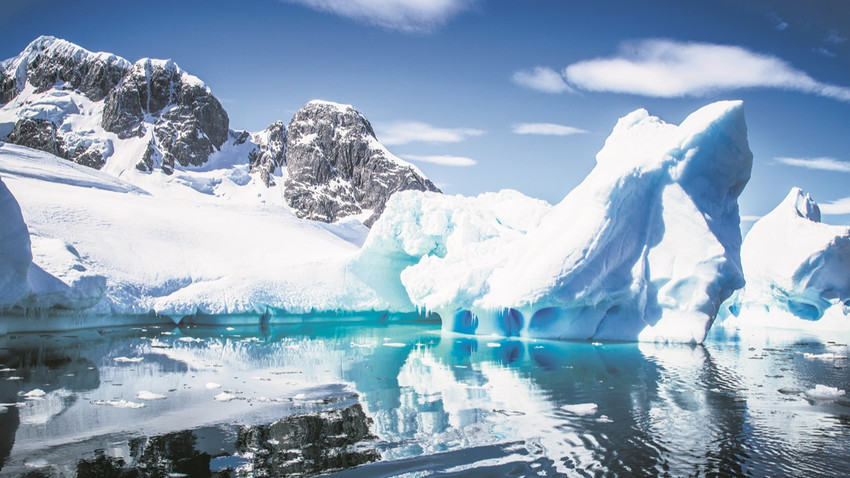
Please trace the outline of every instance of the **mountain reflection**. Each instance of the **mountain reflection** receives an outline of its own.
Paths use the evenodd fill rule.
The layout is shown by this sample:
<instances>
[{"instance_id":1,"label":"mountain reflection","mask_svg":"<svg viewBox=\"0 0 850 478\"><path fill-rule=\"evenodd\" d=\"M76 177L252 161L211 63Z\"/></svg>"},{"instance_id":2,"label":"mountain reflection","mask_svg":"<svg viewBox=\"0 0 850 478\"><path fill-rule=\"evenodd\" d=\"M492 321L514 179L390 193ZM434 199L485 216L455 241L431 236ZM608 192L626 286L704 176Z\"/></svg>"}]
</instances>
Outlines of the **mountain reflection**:
<instances>
[{"instance_id":1,"label":"mountain reflection","mask_svg":"<svg viewBox=\"0 0 850 478\"><path fill-rule=\"evenodd\" d=\"M438 324L389 323L376 326L359 323L305 323L241 328L117 329L61 335L20 335L0 339L0 400L0 453L3 474L45 476L305 476L334 473L345 476L480 472L495 476L603 475L607 476L819 474L819 470L840 471L849 465L841 447L847 445L848 413L842 402L814 402L775 391L784 385L812 388L812 382L831 383L845 374L830 362L805 358L808 351L824 356L836 342L796 341L743 343L738 339L697 346L537 341L441 334ZM817 450L829 450L830 465L822 465Z\"/></svg>"}]
</instances>

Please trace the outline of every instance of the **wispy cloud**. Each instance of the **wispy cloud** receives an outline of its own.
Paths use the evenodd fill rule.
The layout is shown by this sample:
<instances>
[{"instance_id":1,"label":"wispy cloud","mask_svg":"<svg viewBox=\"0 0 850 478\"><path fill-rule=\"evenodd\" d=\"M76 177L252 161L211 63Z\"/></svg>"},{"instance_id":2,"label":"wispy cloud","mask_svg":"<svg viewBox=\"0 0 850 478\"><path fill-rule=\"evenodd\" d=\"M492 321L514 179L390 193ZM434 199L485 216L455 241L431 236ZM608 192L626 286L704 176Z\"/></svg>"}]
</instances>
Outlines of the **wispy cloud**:
<instances>
[{"instance_id":1,"label":"wispy cloud","mask_svg":"<svg viewBox=\"0 0 850 478\"><path fill-rule=\"evenodd\" d=\"M472 7L478 0L282 0L283 2L300 4L318 10L346 17L359 22L407 33L427 33L444 24L447 20Z\"/></svg>"},{"instance_id":2,"label":"wispy cloud","mask_svg":"<svg viewBox=\"0 0 850 478\"><path fill-rule=\"evenodd\" d=\"M566 82L562 74L549 67L537 67L530 70L523 70L515 72L512 77L513 82L524 87L548 93L561 93L571 91L570 87Z\"/></svg>"},{"instance_id":3,"label":"wispy cloud","mask_svg":"<svg viewBox=\"0 0 850 478\"><path fill-rule=\"evenodd\" d=\"M426 162L445 166L464 167L473 166L477 164L477 161L471 158L461 156L443 155L400 155L401 158L411 161L418 162Z\"/></svg>"},{"instance_id":4,"label":"wispy cloud","mask_svg":"<svg viewBox=\"0 0 850 478\"><path fill-rule=\"evenodd\" d=\"M819 208L822 214L827 215L837 215L850 214L850 197L849 197L830 202L824 203L819 203Z\"/></svg>"},{"instance_id":5,"label":"wispy cloud","mask_svg":"<svg viewBox=\"0 0 850 478\"><path fill-rule=\"evenodd\" d=\"M810 169L850 173L850 162L840 161L833 158L826 157L810 158L776 157L773 161L782 164Z\"/></svg>"},{"instance_id":6,"label":"wispy cloud","mask_svg":"<svg viewBox=\"0 0 850 478\"><path fill-rule=\"evenodd\" d=\"M469 128L444 128L436 127L427 123L415 121L403 121L376 125L376 135L381 142L386 145L400 145L415 142L429 142L433 143L446 142L460 142L470 137L483 135L485 131Z\"/></svg>"},{"instance_id":7,"label":"wispy cloud","mask_svg":"<svg viewBox=\"0 0 850 478\"><path fill-rule=\"evenodd\" d=\"M650 39L624 43L616 56L581 61L568 66L563 73L570 85L588 91L603 91L669 98L687 96L699 96L714 92L750 88L773 88L797 91L850 102L850 88L821 82L774 56L756 53L741 47L706 43L686 43L660 39Z\"/></svg>"},{"instance_id":8,"label":"wispy cloud","mask_svg":"<svg viewBox=\"0 0 850 478\"><path fill-rule=\"evenodd\" d=\"M521 123L513 126L512 131L516 134L521 134L526 135L530 134L537 135L551 135L564 136L588 133L588 131L581 129L569 126L551 123Z\"/></svg>"},{"instance_id":9,"label":"wispy cloud","mask_svg":"<svg viewBox=\"0 0 850 478\"><path fill-rule=\"evenodd\" d=\"M812 49L813 52L829 58L836 58L837 54L823 47L817 47Z\"/></svg>"}]
</instances>

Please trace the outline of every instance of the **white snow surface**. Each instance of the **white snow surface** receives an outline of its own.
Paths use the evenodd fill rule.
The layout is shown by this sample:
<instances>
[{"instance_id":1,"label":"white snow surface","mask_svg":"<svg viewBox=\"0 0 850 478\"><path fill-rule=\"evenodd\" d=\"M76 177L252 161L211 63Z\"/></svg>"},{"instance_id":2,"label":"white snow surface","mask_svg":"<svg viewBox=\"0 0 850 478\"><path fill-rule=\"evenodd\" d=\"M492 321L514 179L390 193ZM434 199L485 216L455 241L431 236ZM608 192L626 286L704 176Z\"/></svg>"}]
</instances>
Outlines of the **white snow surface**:
<instances>
[{"instance_id":1,"label":"white snow surface","mask_svg":"<svg viewBox=\"0 0 850 478\"><path fill-rule=\"evenodd\" d=\"M511 190L468 197L409 192L395 194L363 243L363 229L347 223L330 225L297 219L282 200L282 189L251 189L256 180L230 160L229 148L240 148L231 140L208 164L191 171L141 173L134 169L116 153L101 172L81 167L47 154L0 142L0 176L18 204L32 240L32 264L64 284L75 301L37 300L17 303L24 310L61 306L88 315L136 316L156 313L171 317L254 316L310 312L423 311L440 313L445 330L467 333L563 338L702 342L721 302L743 284L739 255L741 242L737 198L749 178L751 163L741 101L712 103L689 116L680 126L670 125L640 109L620 119L597 158L597 168L555 207ZM3 219L14 216L14 208L5 208Z\"/></svg>"},{"instance_id":2,"label":"white snow surface","mask_svg":"<svg viewBox=\"0 0 850 478\"><path fill-rule=\"evenodd\" d=\"M847 312L850 304L850 227L820 223L820 211L815 201L800 188L793 188L784 200L772 211L754 224L744 241L742 249L742 262L747 280L746 287L736 292L724 305L722 313L725 323L740 327L771 327L818 330L848 330Z\"/></svg>"},{"instance_id":3,"label":"white snow surface","mask_svg":"<svg viewBox=\"0 0 850 478\"><path fill-rule=\"evenodd\" d=\"M620 119L597 158L597 165L584 182L551 209L515 197L498 205L499 195L475 200L407 192L394 196L372 229L357 262L371 264L383 260L402 270L394 289L386 276L375 279L385 293L408 298L419 309L440 313L444 330L468 333L584 339L702 342L717 313L720 303L744 283L740 262L741 241L737 198L750 177L752 158L747 142L742 102L726 101L711 104L693 113L679 126L668 124L640 109Z\"/></svg>"},{"instance_id":4,"label":"white snow surface","mask_svg":"<svg viewBox=\"0 0 850 478\"><path fill-rule=\"evenodd\" d=\"M123 175L145 188L132 185L107 173L79 166L51 155L15 145L0 143L0 175L13 196L3 195L4 235L16 212L11 201L17 198L32 240L33 263L61 281L75 293L86 295L87 303L60 303L43 295L18 304L28 309L61 306L86 310L89 314L116 315L165 314L178 319L196 313L213 315L264 314L274 310L298 313L314 310L345 310L352 305L359 310L390 310L389 305L345 271L349 258L358 247L342 237L358 238L349 225L330 225L297 219L288 208L276 203L264 203L233 195L209 195L175 181L161 173ZM18 233L10 240L23 250L26 237Z\"/></svg>"}]
</instances>

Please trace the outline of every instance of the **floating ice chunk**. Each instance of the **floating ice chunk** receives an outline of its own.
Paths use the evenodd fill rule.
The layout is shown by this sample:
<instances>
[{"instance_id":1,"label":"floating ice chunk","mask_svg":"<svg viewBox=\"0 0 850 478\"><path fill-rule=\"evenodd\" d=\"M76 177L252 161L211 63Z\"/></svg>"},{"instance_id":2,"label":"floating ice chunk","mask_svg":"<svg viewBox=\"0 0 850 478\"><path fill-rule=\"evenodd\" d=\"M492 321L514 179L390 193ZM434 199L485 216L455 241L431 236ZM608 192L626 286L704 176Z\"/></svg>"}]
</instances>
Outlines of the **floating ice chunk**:
<instances>
[{"instance_id":1,"label":"floating ice chunk","mask_svg":"<svg viewBox=\"0 0 850 478\"><path fill-rule=\"evenodd\" d=\"M797 395L802 394L806 392L803 388L792 386L788 386L790 387L783 387L778 389L778 392L783 394L790 395Z\"/></svg>"},{"instance_id":2,"label":"floating ice chunk","mask_svg":"<svg viewBox=\"0 0 850 478\"><path fill-rule=\"evenodd\" d=\"M834 353L827 352L819 354L805 353L803 354L806 359L815 360L820 360L831 361L845 359L848 357Z\"/></svg>"},{"instance_id":3,"label":"floating ice chunk","mask_svg":"<svg viewBox=\"0 0 850 478\"><path fill-rule=\"evenodd\" d=\"M89 402L94 405L105 406L109 406L117 408L137 409L147 407L144 403L133 402L122 399L120 400L96 400Z\"/></svg>"},{"instance_id":4,"label":"floating ice chunk","mask_svg":"<svg viewBox=\"0 0 850 478\"><path fill-rule=\"evenodd\" d=\"M817 384L814 389L812 389L805 391L805 396L812 400L826 401L831 400L835 400L845 395L846 392L835 387L830 387L825 385Z\"/></svg>"},{"instance_id":5,"label":"floating ice chunk","mask_svg":"<svg viewBox=\"0 0 850 478\"><path fill-rule=\"evenodd\" d=\"M217 401L224 402L228 402L239 398L236 394L227 392L222 392L218 394L213 398Z\"/></svg>"},{"instance_id":6,"label":"floating ice chunk","mask_svg":"<svg viewBox=\"0 0 850 478\"><path fill-rule=\"evenodd\" d=\"M211 390L221 388L222 385L218 383L214 382L208 382L205 384L205 388Z\"/></svg>"},{"instance_id":7,"label":"floating ice chunk","mask_svg":"<svg viewBox=\"0 0 850 478\"><path fill-rule=\"evenodd\" d=\"M591 415L596 414L598 408L597 404L593 403L583 403L581 404L573 404L563 405L561 409L573 414L578 415Z\"/></svg>"},{"instance_id":8,"label":"floating ice chunk","mask_svg":"<svg viewBox=\"0 0 850 478\"><path fill-rule=\"evenodd\" d=\"M40 399L46 395L46 394L43 390L39 389L34 389L21 395L27 399Z\"/></svg>"},{"instance_id":9,"label":"floating ice chunk","mask_svg":"<svg viewBox=\"0 0 850 478\"><path fill-rule=\"evenodd\" d=\"M153 400L163 400L167 398L167 395L158 394L147 391L139 391L137 394L137 398L140 400L144 400L148 401Z\"/></svg>"},{"instance_id":10,"label":"floating ice chunk","mask_svg":"<svg viewBox=\"0 0 850 478\"><path fill-rule=\"evenodd\" d=\"M121 356L123 357L117 357L113 359L115 362L120 363L139 363L143 361L145 359L142 357L135 357L131 358Z\"/></svg>"}]
</instances>

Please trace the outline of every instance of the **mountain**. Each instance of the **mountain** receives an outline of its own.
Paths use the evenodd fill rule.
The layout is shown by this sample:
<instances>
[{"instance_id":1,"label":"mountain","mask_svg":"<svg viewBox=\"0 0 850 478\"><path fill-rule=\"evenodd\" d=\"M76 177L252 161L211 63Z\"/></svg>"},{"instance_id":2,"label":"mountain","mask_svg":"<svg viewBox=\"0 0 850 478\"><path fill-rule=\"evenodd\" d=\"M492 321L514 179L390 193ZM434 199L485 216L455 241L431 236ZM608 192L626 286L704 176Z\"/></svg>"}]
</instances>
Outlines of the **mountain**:
<instances>
[{"instance_id":1,"label":"mountain","mask_svg":"<svg viewBox=\"0 0 850 478\"><path fill-rule=\"evenodd\" d=\"M726 321L744 327L752 325L808 329L831 328L846 330L846 314L850 307L850 227L825 224L821 222L819 206L811 197L799 188L792 188L782 202L772 211L757 221L746 236L742 248L742 262L747 278L746 286L737 292L724 304L723 311Z\"/></svg>"},{"instance_id":2,"label":"mountain","mask_svg":"<svg viewBox=\"0 0 850 478\"><path fill-rule=\"evenodd\" d=\"M311 101L294 115L287 129L286 158L288 173L285 194L288 203L298 211L298 216L330 223L341 217L366 213L365 224L371 225L383 211L387 199L395 192L404 190L439 191L418 169L391 154L377 139L370 123L351 106L323 101Z\"/></svg>"},{"instance_id":3,"label":"mountain","mask_svg":"<svg viewBox=\"0 0 850 478\"><path fill-rule=\"evenodd\" d=\"M355 215L371 223L379 216L388 197L397 190L437 190L419 170L389 153L377 140L367 120L352 107L313 101L298 111L290 123L291 136L280 120L261 132L233 131L226 111L207 85L170 60L142 59L134 63L109 53L94 53L61 39L43 35L27 46L21 54L0 63L0 140L44 151L82 165L102 170L142 187L161 180L182 184L205 194L232 195L230 183L256 191L239 194L245 197L253 194L288 205L299 217L328 222ZM269 195L261 189L283 190Z\"/></svg>"}]
</instances>

